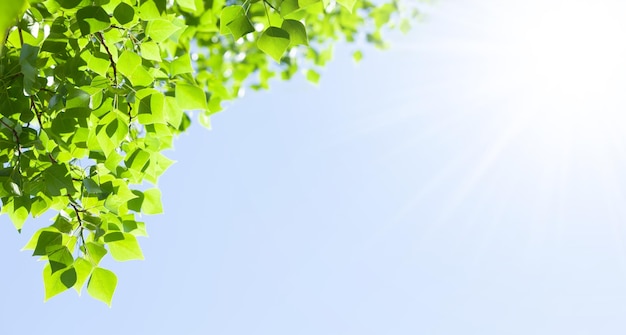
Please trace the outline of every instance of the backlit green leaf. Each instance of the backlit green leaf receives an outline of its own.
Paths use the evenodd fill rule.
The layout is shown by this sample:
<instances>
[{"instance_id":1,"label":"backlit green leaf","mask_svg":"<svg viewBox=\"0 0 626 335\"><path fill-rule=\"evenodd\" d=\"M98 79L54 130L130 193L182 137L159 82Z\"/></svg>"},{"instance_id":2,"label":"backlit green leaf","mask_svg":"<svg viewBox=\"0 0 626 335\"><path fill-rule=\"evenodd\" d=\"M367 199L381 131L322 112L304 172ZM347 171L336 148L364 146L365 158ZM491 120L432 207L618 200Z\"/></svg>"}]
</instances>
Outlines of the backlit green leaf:
<instances>
[{"instance_id":1,"label":"backlit green leaf","mask_svg":"<svg viewBox=\"0 0 626 335\"><path fill-rule=\"evenodd\" d=\"M60 246L50 246L46 248L47 255L52 273L54 273L67 267L73 264L73 259L72 255L67 246L62 245Z\"/></svg>"},{"instance_id":2,"label":"backlit green leaf","mask_svg":"<svg viewBox=\"0 0 626 335\"><path fill-rule=\"evenodd\" d=\"M28 218L31 206L31 201L29 196L19 196L8 199L9 200L2 209L3 212L7 213L13 224L15 228L19 231L22 227L27 218Z\"/></svg>"},{"instance_id":3,"label":"backlit green leaf","mask_svg":"<svg viewBox=\"0 0 626 335\"><path fill-rule=\"evenodd\" d=\"M105 303L110 307L114 291L115 291L117 283L117 279L116 275L112 272L103 268L95 267L92 272L87 285L87 291L92 297L101 301Z\"/></svg>"},{"instance_id":4,"label":"backlit green leaf","mask_svg":"<svg viewBox=\"0 0 626 335\"><path fill-rule=\"evenodd\" d=\"M150 41L146 41L141 44L140 48L141 52L141 56L146 59L154 61L161 62L160 50L158 45L154 42Z\"/></svg>"},{"instance_id":5,"label":"backlit green leaf","mask_svg":"<svg viewBox=\"0 0 626 335\"><path fill-rule=\"evenodd\" d=\"M4 35L11 26L16 23L18 17L21 17L24 12L28 7L28 0L13 0L11 1L5 1L3 4L2 11L0 11L0 37L4 40Z\"/></svg>"},{"instance_id":6,"label":"backlit green leaf","mask_svg":"<svg viewBox=\"0 0 626 335\"><path fill-rule=\"evenodd\" d=\"M180 28L175 25L169 20L160 19L156 19L149 22L146 29L146 35L154 41L158 43L162 42L166 40L173 34L179 30Z\"/></svg>"},{"instance_id":7,"label":"backlit green leaf","mask_svg":"<svg viewBox=\"0 0 626 335\"><path fill-rule=\"evenodd\" d=\"M357 0L336 0L338 4L339 4L344 7L349 11L352 12Z\"/></svg>"},{"instance_id":8,"label":"backlit green leaf","mask_svg":"<svg viewBox=\"0 0 626 335\"><path fill-rule=\"evenodd\" d=\"M241 9L238 16L237 16L231 21L226 24L227 28L229 29L233 36L235 40L236 40L249 33L254 32L254 27L249 19Z\"/></svg>"},{"instance_id":9,"label":"backlit green leaf","mask_svg":"<svg viewBox=\"0 0 626 335\"><path fill-rule=\"evenodd\" d=\"M71 287L76 283L77 278L75 269L71 267L61 271L53 272L49 264L46 264L43 270L43 279L45 296L44 301L46 301L56 295L65 291Z\"/></svg>"},{"instance_id":10,"label":"backlit green leaf","mask_svg":"<svg viewBox=\"0 0 626 335\"><path fill-rule=\"evenodd\" d=\"M307 80L308 80L313 83L318 84L320 79L320 74L315 71L311 69L309 69L308 71L307 69L306 76Z\"/></svg>"},{"instance_id":11,"label":"backlit green leaf","mask_svg":"<svg viewBox=\"0 0 626 335\"><path fill-rule=\"evenodd\" d=\"M188 12L195 12L196 10L195 0L176 0L176 2L181 8L182 9Z\"/></svg>"},{"instance_id":12,"label":"backlit green leaf","mask_svg":"<svg viewBox=\"0 0 626 335\"><path fill-rule=\"evenodd\" d=\"M133 85L142 86L148 86L152 83L154 79L150 74L142 65L140 56L130 51L125 51L119 58L117 65L117 70L129 79Z\"/></svg>"},{"instance_id":13,"label":"backlit green leaf","mask_svg":"<svg viewBox=\"0 0 626 335\"><path fill-rule=\"evenodd\" d=\"M74 263L73 267L74 267L76 274L76 281L74 285L75 290L80 294L85 283L90 276L91 272L94 267L91 262L83 258L78 258Z\"/></svg>"},{"instance_id":14,"label":"backlit green leaf","mask_svg":"<svg viewBox=\"0 0 626 335\"><path fill-rule=\"evenodd\" d=\"M147 190L143 192L144 194L144 199L142 205L142 212L149 214L159 214L163 213L163 210L161 200L161 191L157 188L153 188Z\"/></svg>"},{"instance_id":15,"label":"backlit green leaf","mask_svg":"<svg viewBox=\"0 0 626 335\"><path fill-rule=\"evenodd\" d=\"M269 27L262 33L257 42L258 47L264 52L271 56L275 60L279 62L290 43L290 37L288 33L284 30L280 28L276 27Z\"/></svg>"},{"instance_id":16,"label":"backlit green leaf","mask_svg":"<svg viewBox=\"0 0 626 335\"><path fill-rule=\"evenodd\" d=\"M89 59L87 64L89 69L102 76L106 76L110 65L110 61L106 53L94 53Z\"/></svg>"},{"instance_id":17,"label":"backlit green leaf","mask_svg":"<svg viewBox=\"0 0 626 335\"><path fill-rule=\"evenodd\" d=\"M123 239L107 243L112 257L118 261L143 260L144 258L143 254L135 236L131 234L127 233L122 233Z\"/></svg>"},{"instance_id":18,"label":"backlit green leaf","mask_svg":"<svg viewBox=\"0 0 626 335\"><path fill-rule=\"evenodd\" d=\"M175 88L175 95L177 104L181 109L186 110L207 110L207 102L204 90L199 87L193 85L183 84L178 84Z\"/></svg>"},{"instance_id":19,"label":"backlit green leaf","mask_svg":"<svg viewBox=\"0 0 626 335\"><path fill-rule=\"evenodd\" d=\"M180 74L188 73L192 73L193 69L191 64L191 60L188 54L185 54L178 57L172 61L171 66L170 74L173 76Z\"/></svg>"},{"instance_id":20,"label":"backlit green leaf","mask_svg":"<svg viewBox=\"0 0 626 335\"><path fill-rule=\"evenodd\" d=\"M38 237L37 242L33 253L34 257L36 255L42 256L47 254L46 249L51 246L61 246L63 239L61 232L50 231L44 230L46 231L41 231Z\"/></svg>"},{"instance_id":21,"label":"backlit green leaf","mask_svg":"<svg viewBox=\"0 0 626 335\"><path fill-rule=\"evenodd\" d=\"M110 19L108 14L102 7L98 6L89 6L81 8L77 11L76 16L79 27L82 35L86 35L105 30L110 27Z\"/></svg>"},{"instance_id":22,"label":"backlit green leaf","mask_svg":"<svg viewBox=\"0 0 626 335\"><path fill-rule=\"evenodd\" d=\"M228 6L223 8L220 14L220 34L226 35L231 33L230 28L228 28L228 24L245 14L243 7L238 5Z\"/></svg>"},{"instance_id":23,"label":"backlit green leaf","mask_svg":"<svg viewBox=\"0 0 626 335\"><path fill-rule=\"evenodd\" d=\"M289 34L290 42L290 47L298 45L308 45L308 39L305 26L300 21L288 19L283 21L281 28Z\"/></svg>"},{"instance_id":24,"label":"backlit green leaf","mask_svg":"<svg viewBox=\"0 0 626 335\"><path fill-rule=\"evenodd\" d=\"M95 266L97 266L102 258L107 254L107 250L99 243L93 242L88 242L85 244L86 250L86 254L87 260L88 260Z\"/></svg>"}]
</instances>

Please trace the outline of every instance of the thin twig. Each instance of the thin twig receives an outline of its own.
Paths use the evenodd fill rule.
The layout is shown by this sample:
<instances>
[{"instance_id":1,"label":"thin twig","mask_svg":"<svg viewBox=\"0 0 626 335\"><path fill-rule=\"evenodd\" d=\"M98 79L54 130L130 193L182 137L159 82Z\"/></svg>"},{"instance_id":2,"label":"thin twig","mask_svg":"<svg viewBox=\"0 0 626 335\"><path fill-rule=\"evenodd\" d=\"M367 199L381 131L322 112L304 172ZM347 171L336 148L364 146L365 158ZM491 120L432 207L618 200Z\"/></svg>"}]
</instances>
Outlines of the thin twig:
<instances>
[{"instance_id":1,"label":"thin twig","mask_svg":"<svg viewBox=\"0 0 626 335\"><path fill-rule=\"evenodd\" d=\"M278 12L278 10L269 2L265 0L264 0L264 4L265 3L270 6L273 10ZM268 20L269 22L269 19Z\"/></svg>"},{"instance_id":2,"label":"thin twig","mask_svg":"<svg viewBox=\"0 0 626 335\"><path fill-rule=\"evenodd\" d=\"M18 22L17 27L20 41L20 45L23 46L24 42L22 30L19 26L19 19Z\"/></svg>"},{"instance_id":3,"label":"thin twig","mask_svg":"<svg viewBox=\"0 0 626 335\"><path fill-rule=\"evenodd\" d=\"M70 198L70 206L74 209L79 225L79 234L81 242L83 246L85 245L85 241L83 233L84 228L82 220L80 216L80 211L76 205L74 203L72 198L68 195L69 200ZM87 256L87 251L85 247L84 252Z\"/></svg>"},{"instance_id":4,"label":"thin twig","mask_svg":"<svg viewBox=\"0 0 626 335\"><path fill-rule=\"evenodd\" d=\"M105 49L110 61L110 63L113 69L114 77L115 78L113 78L116 89L118 85L117 80L117 69L116 64L113 59L113 56L109 49L109 48L105 42L104 38L101 32L97 32L96 35L98 38L100 42Z\"/></svg>"},{"instance_id":5,"label":"thin twig","mask_svg":"<svg viewBox=\"0 0 626 335\"><path fill-rule=\"evenodd\" d=\"M129 138L130 138L132 122L132 105L131 103L127 103L128 109L128 116L129 120L128 129L129 135L128 133Z\"/></svg>"}]
</instances>

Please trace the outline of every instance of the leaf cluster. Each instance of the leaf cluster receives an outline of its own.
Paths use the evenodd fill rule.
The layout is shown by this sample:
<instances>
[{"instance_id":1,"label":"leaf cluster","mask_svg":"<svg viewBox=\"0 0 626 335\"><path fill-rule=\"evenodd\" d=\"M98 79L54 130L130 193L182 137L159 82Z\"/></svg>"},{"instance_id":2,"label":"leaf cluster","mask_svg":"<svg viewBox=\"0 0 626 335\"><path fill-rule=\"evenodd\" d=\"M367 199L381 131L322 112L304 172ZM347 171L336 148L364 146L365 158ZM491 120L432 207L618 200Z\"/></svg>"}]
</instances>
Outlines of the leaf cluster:
<instances>
[{"instance_id":1,"label":"leaf cluster","mask_svg":"<svg viewBox=\"0 0 626 335\"><path fill-rule=\"evenodd\" d=\"M193 111L202 125L210 128L210 116L222 109L223 102L237 98L246 85L259 90L269 88L269 79L277 74L288 80L301 68L314 83L319 80L319 70L331 57L335 41L365 41L384 48L381 32L385 26L393 25L405 30L416 13L397 0L378 5L365 0L93 0L17 0L3 2L0 14L0 30L3 36L0 63L0 187L1 211L9 217L19 231L29 216L35 218L51 211L56 212L51 225L39 229L24 248L46 261L43 273L46 300L73 287L79 294L84 286L90 295L110 305L117 283L116 275L99 264L108 253L114 260L123 261L144 259L136 237L147 236L142 214L161 214L162 208L158 179L173 162L162 153L172 147L173 139L189 127ZM360 51L355 53L355 60L362 57Z\"/></svg>"}]
</instances>

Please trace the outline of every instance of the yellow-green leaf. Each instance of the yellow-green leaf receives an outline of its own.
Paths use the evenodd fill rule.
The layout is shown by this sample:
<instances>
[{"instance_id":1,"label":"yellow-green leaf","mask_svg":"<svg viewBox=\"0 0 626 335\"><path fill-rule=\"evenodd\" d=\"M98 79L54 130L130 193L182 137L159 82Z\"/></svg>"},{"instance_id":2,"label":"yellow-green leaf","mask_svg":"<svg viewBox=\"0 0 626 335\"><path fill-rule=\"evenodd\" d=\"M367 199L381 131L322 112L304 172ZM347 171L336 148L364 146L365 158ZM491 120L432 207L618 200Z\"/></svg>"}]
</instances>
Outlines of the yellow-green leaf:
<instances>
[{"instance_id":1,"label":"yellow-green leaf","mask_svg":"<svg viewBox=\"0 0 626 335\"><path fill-rule=\"evenodd\" d=\"M95 267L92 272L87 285L87 291L92 297L105 303L110 307L111 305L113 295L116 288L117 283L117 279L116 275L112 272L103 268Z\"/></svg>"}]
</instances>

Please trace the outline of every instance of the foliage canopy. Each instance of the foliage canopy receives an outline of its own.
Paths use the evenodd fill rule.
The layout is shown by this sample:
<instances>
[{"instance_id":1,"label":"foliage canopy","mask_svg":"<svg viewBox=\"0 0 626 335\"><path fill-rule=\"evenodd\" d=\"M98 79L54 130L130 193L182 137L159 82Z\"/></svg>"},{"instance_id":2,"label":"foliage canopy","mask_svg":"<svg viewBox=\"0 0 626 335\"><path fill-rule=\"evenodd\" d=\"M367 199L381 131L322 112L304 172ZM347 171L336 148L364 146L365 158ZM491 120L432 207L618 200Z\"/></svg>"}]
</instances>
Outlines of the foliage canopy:
<instances>
[{"instance_id":1,"label":"foliage canopy","mask_svg":"<svg viewBox=\"0 0 626 335\"><path fill-rule=\"evenodd\" d=\"M192 110L202 125L210 127L210 115L221 110L222 102L238 97L243 86L266 90L270 78L277 74L288 80L300 69L305 70L308 79L315 82L320 78L317 70L330 59L334 42L342 40L349 42L364 40L384 48L381 30L386 26L396 26L405 31L418 10L398 0L376 5L365 0L3 0L0 10L0 31L3 36L0 63L0 194L2 209L19 232L29 216L36 218L51 210L56 213L51 225L38 230L24 248L47 261L42 274L46 300L73 287L79 294L84 286L91 296L110 305L117 282L115 273L100 266L100 260L108 254L116 261L144 259L137 238L147 234L141 214L158 214L162 212L161 194L157 186L158 177L173 163L162 152L172 146L173 139L190 126ZM357 61L362 56L358 50L354 55Z\"/></svg>"}]
</instances>

